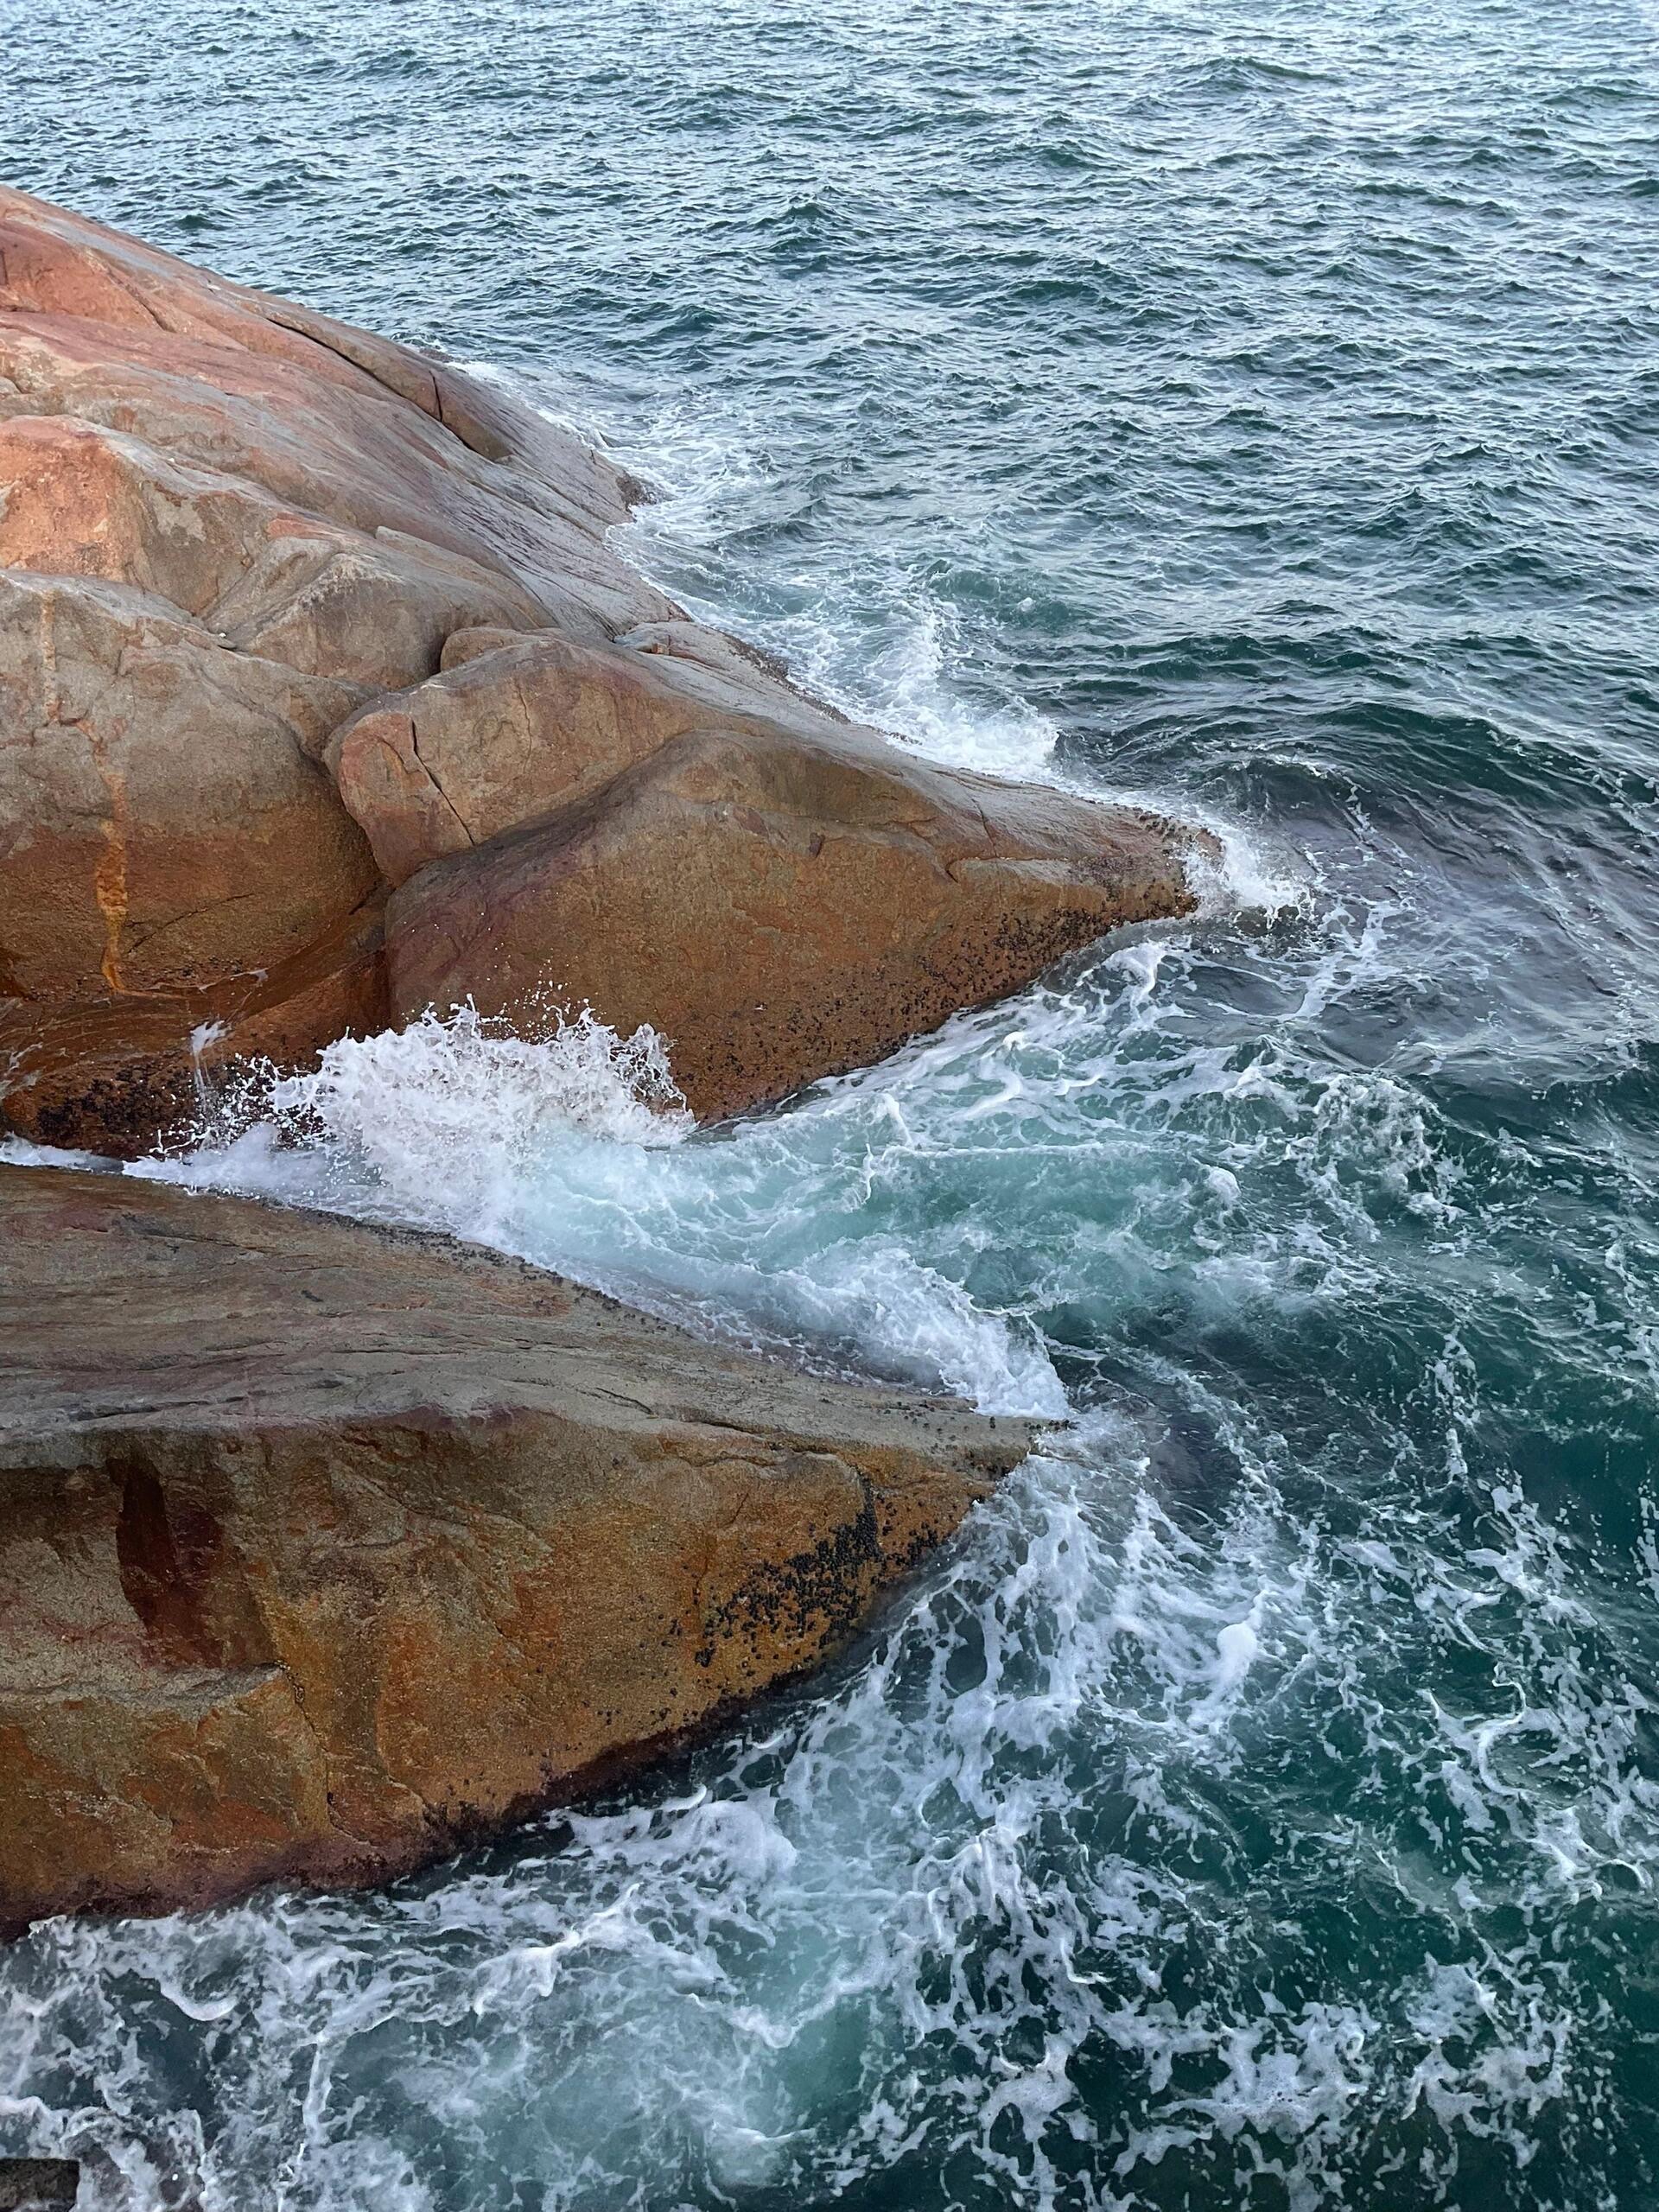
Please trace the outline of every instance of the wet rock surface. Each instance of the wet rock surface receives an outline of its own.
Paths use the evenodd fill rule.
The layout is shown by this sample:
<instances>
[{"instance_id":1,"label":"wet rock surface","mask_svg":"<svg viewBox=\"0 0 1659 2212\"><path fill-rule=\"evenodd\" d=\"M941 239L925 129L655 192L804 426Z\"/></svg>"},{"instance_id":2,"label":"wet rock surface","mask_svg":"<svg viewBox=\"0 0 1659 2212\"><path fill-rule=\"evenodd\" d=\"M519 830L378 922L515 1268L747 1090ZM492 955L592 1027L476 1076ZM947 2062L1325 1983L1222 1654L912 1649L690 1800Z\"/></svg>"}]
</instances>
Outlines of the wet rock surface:
<instances>
[{"instance_id":1,"label":"wet rock surface","mask_svg":"<svg viewBox=\"0 0 1659 2212\"><path fill-rule=\"evenodd\" d=\"M624 563L607 538L641 490L623 471L506 395L413 351L214 276L24 194L0 188L0 1118L33 1138L133 1156L181 1119L198 1074L251 1055L302 1064L327 1041L467 999L522 1022L588 1003L609 1023L658 1028L700 1113L730 1113L874 1055L957 1010L1024 984L1058 955L1116 925L1186 912L1188 831L1154 817L927 766L802 693L769 658L696 623Z\"/></svg>"},{"instance_id":2,"label":"wet rock surface","mask_svg":"<svg viewBox=\"0 0 1659 2212\"><path fill-rule=\"evenodd\" d=\"M693 1338L566 1282L468 1247L114 1175L0 1168L0 1923L73 1908L152 1910L228 1897L266 1880L357 1885L412 1867L658 1754L831 1654L1030 1446L1027 1423L986 1421L953 1402L810 1377Z\"/></svg>"}]
</instances>

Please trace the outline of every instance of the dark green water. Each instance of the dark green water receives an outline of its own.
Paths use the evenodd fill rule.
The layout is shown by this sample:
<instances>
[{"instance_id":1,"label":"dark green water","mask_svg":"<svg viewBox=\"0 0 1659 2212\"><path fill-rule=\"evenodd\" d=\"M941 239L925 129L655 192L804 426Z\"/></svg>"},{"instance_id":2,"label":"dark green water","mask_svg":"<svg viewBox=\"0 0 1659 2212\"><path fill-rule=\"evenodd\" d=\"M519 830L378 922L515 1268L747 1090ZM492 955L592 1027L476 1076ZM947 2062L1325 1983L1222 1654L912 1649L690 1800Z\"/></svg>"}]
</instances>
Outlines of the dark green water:
<instances>
[{"instance_id":1,"label":"dark green water","mask_svg":"<svg viewBox=\"0 0 1659 2212\"><path fill-rule=\"evenodd\" d=\"M256 1135L201 1173L451 1225L829 1358L945 1378L988 1404L1077 1414L1067 1454L1028 1465L869 1652L658 1785L371 1900L266 1899L199 1922L44 1929L0 1960L0 2143L85 2153L100 2206L233 2212L609 2212L612 2207L1459 2211L1659 2206L1659 54L1649 8L1581 4L0 4L4 173L227 270L514 375L666 484L633 542L669 587L938 754L1147 795L1226 826L1230 861L1198 924L1101 953L875 1070L721 1136L652 1145L576 1053L430 1033L341 1058L301 1153Z\"/></svg>"}]
</instances>

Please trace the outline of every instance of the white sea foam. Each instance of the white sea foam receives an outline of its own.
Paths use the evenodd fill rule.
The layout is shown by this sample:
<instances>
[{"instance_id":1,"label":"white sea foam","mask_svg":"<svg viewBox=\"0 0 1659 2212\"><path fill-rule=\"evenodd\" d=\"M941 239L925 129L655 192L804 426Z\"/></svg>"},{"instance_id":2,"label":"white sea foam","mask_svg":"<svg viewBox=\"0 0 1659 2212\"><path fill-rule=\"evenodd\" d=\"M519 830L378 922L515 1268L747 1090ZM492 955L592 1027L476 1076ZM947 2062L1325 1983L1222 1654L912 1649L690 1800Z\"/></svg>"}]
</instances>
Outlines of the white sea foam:
<instances>
[{"instance_id":1,"label":"white sea foam","mask_svg":"<svg viewBox=\"0 0 1659 2212\"><path fill-rule=\"evenodd\" d=\"M519 1179L532 1171L544 1143L563 1135L581 1141L645 1148L678 1142L691 1126L659 1039L647 1027L624 1039L587 1012L571 1020L553 1016L541 1035L526 1036L481 1019L469 1005L442 1019L430 1013L402 1030L338 1040L323 1049L314 1070L283 1077L243 1070L215 1101L188 1149L137 1164L131 1172L158 1179L242 1188L276 1197L350 1199L489 1242L505 1233Z\"/></svg>"},{"instance_id":2,"label":"white sea foam","mask_svg":"<svg viewBox=\"0 0 1659 2212\"><path fill-rule=\"evenodd\" d=\"M0 1135L0 1164L24 1166L86 1170L109 1169L114 1165L106 1157L86 1150L43 1145L14 1135Z\"/></svg>"},{"instance_id":3,"label":"white sea foam","mask_svg":"<svg viewBox=\"0 0 1659 2212\"><path fill-rule=\"evenodd\" d=\"M1065 1418L1067 1400L1032 1331L980 1306L948 1273L925 1264L898 1236L847 1233L844 1192L820 1216L798 1210L795 1173L785 1124L760 1123L717 1141L685 1145L691 1128L659 1039L646 1029L625 1040L587 1014L532 1039L510 1033L467 1010L327 1047L314 1072L283 1078L244 1075L213 1103L196 1143L130 1168L133 1174L436 1228L520 1255L691 1321L959 1391L988 1410Z\"/></svg>"}]
</instances>

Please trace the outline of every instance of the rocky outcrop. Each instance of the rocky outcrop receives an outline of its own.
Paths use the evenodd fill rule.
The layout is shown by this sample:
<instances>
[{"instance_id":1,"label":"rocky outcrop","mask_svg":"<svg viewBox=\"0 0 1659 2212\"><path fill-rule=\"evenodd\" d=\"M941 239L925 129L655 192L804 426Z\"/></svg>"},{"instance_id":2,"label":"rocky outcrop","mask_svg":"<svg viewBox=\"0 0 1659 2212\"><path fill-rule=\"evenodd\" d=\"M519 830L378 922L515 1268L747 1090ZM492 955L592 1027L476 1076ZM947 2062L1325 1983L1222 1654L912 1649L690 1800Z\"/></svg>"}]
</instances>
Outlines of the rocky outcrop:
<instances>
[{"instance_id":1,"label":"rocky outcrop","mask_svg":"<svg viewBox=\"0 0 1659 2212\"><path fill-rule=\"evenodd\" d=\"M86 221L0 188L0 1112L26 1134L118 1152L142 1149L192 1098L195 1068L249 1052L303 1058L334 1035L385 1023L379 873L322 760L328 735L367 702L434 671L448 637L486 624L597 638L678 612L605 545L636 487L598 456L536 416L411 352L207 275Z\"/></svg>"},{"instance_id":2,"label":"rocky outcrop","mask_svg":"<svg viewBox=\"0 0 1659 2212\"><path fill-rule=\"evenodd\" d=\"M0 1922L81 1906L149 1910L229 1897L266 1879L355 1884L412 1866L681 1741L833 1650L1028 1446L1023 1423L987 1421L955 1404L815 1379L708 1344L518 1264L444 1243L118 1177L0 1167Z\"/></svg>"},{"instance_id":3,"label":"rocky outcrop","mask_svg":"<svg viewBox=\"0 0 1659 2212\"><path fill-rule=\"evenodd\" d=\"M80 218L0 188L0 1116L45 1141L133 1154L188 1109L200 1072L243 1053L301 1061L333 1037L463 998L517 1018L584 1001L609 1022L658 1027L700 1112L731 1112L867 1058L951 1012L1025 982L1054 956L1116 924L1185 911L1185 832L1156 819L928 767L800 692L774 663L696 624L623 563L607 541L639 487L538 414L436 360L204 273Z\"/></svg>"},{"instance_id":4,"label":"rocky outcrop","mask_svg":"<svg viewBox=\"0 0 1659 2212\"><path fill-rule=\"evenodd\" d=\"M8 1044L16 1057L3 1107L32 1132L136 1149L190 1103L189 1033L216 1024L241 1052L276 1041L281 1055L306 1054L332 1034L385 1023L380 881L370 849L313 760L355 688L229 649L166 606L125 586L24 574L0 581L0 1069Z\"/></svg>"},{"instance_id":5,"label":"rocky outcrop","mask_svg":"<svg viewBox=\"0 0 1659 2212\"><path fill-rule=\"evenodd\" d=\"M872 1062L960 1009L1017 988L1060 956L1117 925L1178 912L1187 899L1181 866L1157 827L1059 793L1003 786L936 769L855 732L825 736L770 723L730 721L676 737L563 809L421 868L391 899L386 923L391 1007L403 1018L470 998L482 1013L529 1024L544 997L594 1005L626 1029L648 1021L671 1040L675 1077L698 1116L723 1116L784 1096L810 1077Z\"/></svg>"}]
</instances>

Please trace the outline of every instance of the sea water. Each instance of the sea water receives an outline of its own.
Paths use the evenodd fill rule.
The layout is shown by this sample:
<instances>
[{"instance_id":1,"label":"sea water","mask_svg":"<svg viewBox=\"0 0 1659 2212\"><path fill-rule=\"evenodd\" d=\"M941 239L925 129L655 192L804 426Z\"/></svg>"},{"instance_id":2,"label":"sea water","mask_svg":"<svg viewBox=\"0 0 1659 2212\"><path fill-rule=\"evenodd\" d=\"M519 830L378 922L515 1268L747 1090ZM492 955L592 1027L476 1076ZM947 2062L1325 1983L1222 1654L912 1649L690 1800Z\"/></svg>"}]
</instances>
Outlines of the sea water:
<instances>
[{"instance_id":1,"label":"sea water","mask_svg":"<svg viewBox=\"0 0 1659 2212\"><path fill-rule=\"evenodd\" d=\"M1659 65L1652 10L1618 0L964 0L671 1L54 3L3 9L5 174L221 268L475 363L611 445L660 490L624 543L696 613L785 653L803 678L931 755L1151 801L1218 827L1228 849L1191 924L1138 932L771 1115L694 1134L659 1042L584 1022L532 1042L462 1017L332 1050L308 1078L207 1103L199 1141L143 1171L451 1230L575 1274L724 1337L1065 1422L858 1652L667 1773L370 1897L270 1896L189 1919L46 1926L0 1958L0 2148L79 2155L107 2212L613 2212L613 2208L1535 2212L1659 2205Z\"/></svg>"}]
</instances>

